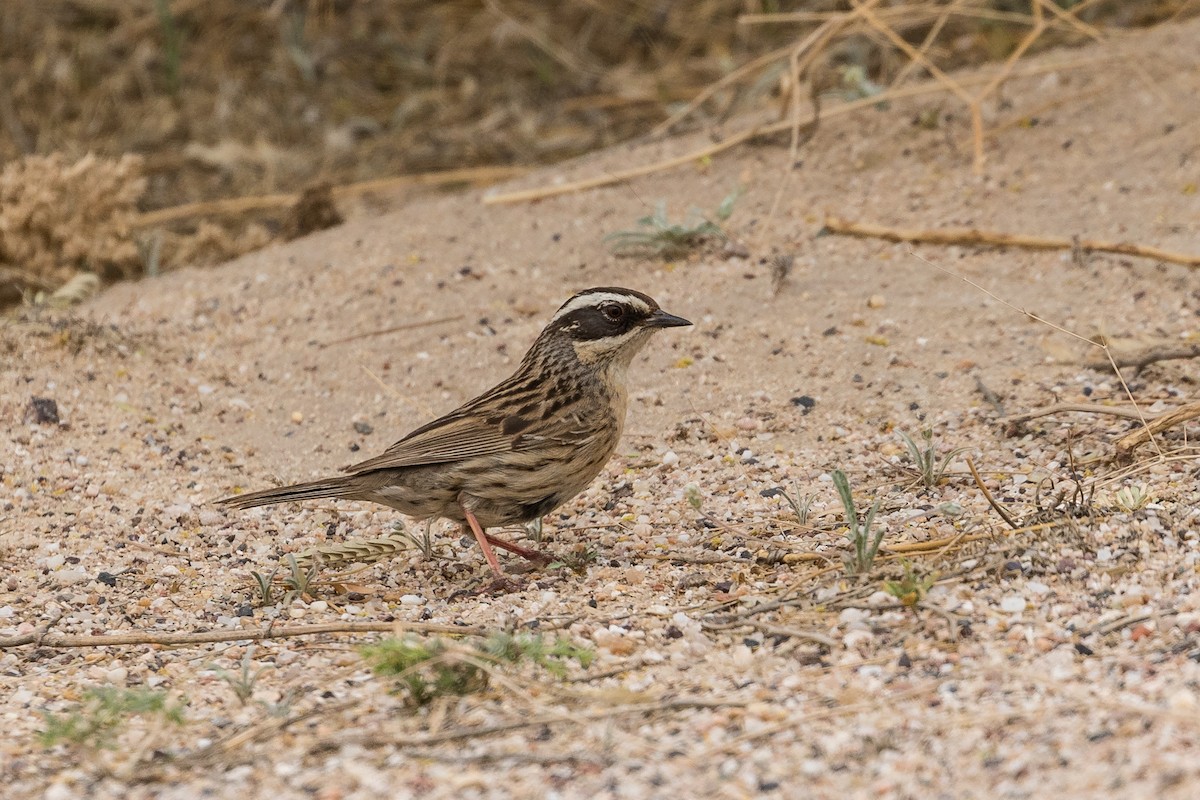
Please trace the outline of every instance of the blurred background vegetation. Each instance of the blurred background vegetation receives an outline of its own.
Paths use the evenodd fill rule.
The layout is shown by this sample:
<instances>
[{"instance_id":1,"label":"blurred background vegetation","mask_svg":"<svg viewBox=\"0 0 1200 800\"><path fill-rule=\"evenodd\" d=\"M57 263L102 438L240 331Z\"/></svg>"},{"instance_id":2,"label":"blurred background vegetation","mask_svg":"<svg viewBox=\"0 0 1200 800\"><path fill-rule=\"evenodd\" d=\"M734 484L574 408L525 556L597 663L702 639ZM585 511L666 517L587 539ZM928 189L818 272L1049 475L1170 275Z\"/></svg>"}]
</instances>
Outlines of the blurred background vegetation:
<instances>
[{"instance_id":1,"label":"blurred background vegetation","mask_svg":"<svg viewBox=\"0 0 1200 800\"><path fill-rule=\"evenodd\" d=\"M133 263L116 268L79 253L50 279L29 264L28 250L11 243L58 203L78 201L64 177L62 190L0 221L0 303L55 287L75 269L108 277L223 259L279 236L305 232L285 219L279 198L240 208L254 213L181 215L163 223L150 240L135 215L201 201L296 193L321 182L337 187L372 179L475 167L546 164L646 134L694 96L743 65L774 51L778 56L713 96L675 130L705 128L743 112L778 110L787 91L787 49L854 4L845 0L442 0L4 0L0 15L0 201L18 208L31 182L52 185L49 173L66 171L89 153L115 160L136 155L136 166L104 172L129 176L103 192L135 197L115 212L130 236L141 236ZM1005 58L1022 43L1039 0L886 0L875 5L896 32L944 69ZM1052 0L1098 30L1124 29L1200 12L1196 0ZM859 86L884 86L908 62L883 35L852 28L830 43L825 61L854 69ZM1077 28L1054 26L1029 51L1088 40ZM370 207L385 208L398 198L383 192L365 195ZM510 172L459 175L436 183L495 179ZM57 161L17 167L26 157L54 155ZM56 238L37 227L31 242Z\"/></svg>"}]
</instances>

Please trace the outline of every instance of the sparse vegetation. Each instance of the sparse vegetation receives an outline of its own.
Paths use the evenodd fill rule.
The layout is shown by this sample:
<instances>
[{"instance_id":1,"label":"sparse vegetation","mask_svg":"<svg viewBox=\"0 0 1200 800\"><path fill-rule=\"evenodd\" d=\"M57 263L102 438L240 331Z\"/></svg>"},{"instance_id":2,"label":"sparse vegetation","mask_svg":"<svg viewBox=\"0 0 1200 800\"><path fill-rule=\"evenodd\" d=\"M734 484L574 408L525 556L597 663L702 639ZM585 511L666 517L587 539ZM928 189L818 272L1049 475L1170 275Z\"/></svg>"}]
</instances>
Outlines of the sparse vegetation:
<instances>
[{"instance_id":1,"label":"sparse vegetation","mask_svg":"<svg viewBox=\"0 0 1200 800\"><path fill-rule=\"evenodd\" d=\"M845 559L845 568L848 575L855 576L865 574L871 570L883 538L883 530L872 533L871 528L880 503L878 499L874 502L864 518L860 521L846 475L841 469L832 471L832 479L846 513L847 535L851 542L853 549L853 554Z\"/></svg>"},{"instance_id":2,"label":"sparse vegetation","mask_svg":"<svg viewBox=\"0 0 1200 800\"><path fill-rule=\"evenodd\" d=\"M277 565L270 574L264 575L257 571L251 571L258 594L260 606L269 606L274 604L274 595L273 584L274 578L278 571Z\"/></svg>"},{"instance_id":3,"label":"sparse vegetation","mask_svg":"<svg viewBox=\"0 0 1200 800\"><path fill-rule=\"evenodd\" d=\"M425 559L430 560L434 558L434 550L431 529L434 520L428 520L420 537L409 531L402 521L396 521L393 525L393 534L400 534L411 543L422 554Z\"/></svg>"},{"instance_id":4,"label":"sparse vegetation","mask_svg":"<svg viewBox=\"0 0 1200 800\"><path fill-rule=\"evenodd\" d=\"M543 540L543 517L538 517L528 523L524 526L528 536L536 544L541 545Z\"/></svg>"},{"instance_id":5,"label":"sparse vegetation","mask_svg":"<svg viewBox=\"0 0 1200 800\"><path fill-rule=\"evenodd\" d=\"M1135 484L1123 487L1115 493L1114 499L1120 509L1130 513L1144 508L1151 500L1150 489L1144 484Z\"/></svg>"},{"instance_id":6,"label":"sparse vegetation","mask_svg":"<svg viewBox=\"0 0 1200 800\"><path fill-rule=\"evenodd\" d=\"M283 606L288 606L297 598L305 599L309 597L309 589L317 577L320 568L319 559L313 559L302 565L294 554L288 553L284 559L289 571L278 583L286 590L279 601ZM265 576L255 571L251 571L259 594L260 605L267 606L275 604L275 577L279 570L278 566Z\"/></svg>"},{"instance_id":7,"label":"sparse vegetation","mask_svg":"<svg viewBox=\"0 0 1200 800\"><path fill-rule=\"evenodd\" d=\"M816 498L815 494L800 495L798 487L793 486L790 493L781 487L777 488L777 493L791 508L801 526L807 527L812 505Z\"/></svg>"},{"instance_id":8,"label":"sparse vegetation","mask_svg":"<svg viewBox=\"0 0 1200 800\"><path fill-rule=\"evenodd\" d=\"M903 560L903 576L898 580L888 580L884 582L884 591L895 597L906 606L915 606L923 600L937 579L937 573L924 573L909 560Z\"/></svg>"},{"instance_id":9,"label":"sparse vegetation","mask_svg":"<svg viewBox=\"0 0 1200 800\"><path fill-rule=\"evenodd\" d=\"M231 672L214 665L212 669L233 691L236 697L243 706L249 703L253 696L258 679L266 669L272 668L271 665L264 666L256 670L252 668L254 647L249 645L244 652L237 672Z\"/></svg>"},{"instance_id":10,"label":"sparse vegetation","mask_svg":"<svg viewBox=\"0 0 1200 800\"><path fill-rule=\"evenodd\" d=\"M414 705L424 705L437 697L471 694L487 687L491 671L503 664L532 663L557 677L565 677L567 661L574 661L584 668L588 667L594 658L592 651L582 648L561 637L549 642L543 636L520 634L498 633L472 645L451 643L441 639L422 639L412 636L399 639L386 639L377 644L362 648L361 653L378 675L396 677Z\"/></svg>"},{"instance_id":11,"label":"sparse vegetation","mask_svg":"<svg viewBox=\"0 0 1200 800\"><path fill-rule=\"evenodd\" d=\"M921 431L923 446L917 444L911 436L902 431L898 431L899 436L907 447L920 483L927 488L933 488L941 483L954 457L968 449L963 447L953 449L940 458L933 441L933 430L928 428Z\"/></svg>"},{"instance_id":12,"label":"sparse vegetation","mask_svg":"<svg viewBox=\"0 0 1200 800\"><path fill-rule=\"evenodd\" d=\"M113 747L117 737L130 718L136 716L152 717L163 722L180 725L184 722L183 703L172 703L166 692L112 687L95 687L85 690L82 701L69 711L61 714L50 712L45 713L45 727L39 734L39 741L46 747L66 743L94 750Z\"/></svg>"},{"instance_id":13,"label":"sparse vegetation","mask_svg":"<svg viewBox=\"0 0 1200 800\"><path fill-rule=\"evenodd\" d=\"M591 547L585 547L575 550L548 565L547 570L562 569L567 569L580 574L586 571L587 567L596 561L598 557L597 551Z\"/></svg>"},{"instance_id":14,"label":"sparse vegetation","mask_svg":"<svg viewBox=\"0 0 1200 800\"><path fill-rule=\"evenodd\" d=\"M726 232L716 223L726 221L731 214L739 193L736 189L722 201L713 215L715 222L708 218L698 209L692 207L682 223L672 223L667 216L666 201L660 201L652 214L636 221L639 229L616 232L605 237L605 241L609 243L613 253L619 256L654 257L668 260L683 257L713 238L726 239Z\"/></svg>"}]
</instances>

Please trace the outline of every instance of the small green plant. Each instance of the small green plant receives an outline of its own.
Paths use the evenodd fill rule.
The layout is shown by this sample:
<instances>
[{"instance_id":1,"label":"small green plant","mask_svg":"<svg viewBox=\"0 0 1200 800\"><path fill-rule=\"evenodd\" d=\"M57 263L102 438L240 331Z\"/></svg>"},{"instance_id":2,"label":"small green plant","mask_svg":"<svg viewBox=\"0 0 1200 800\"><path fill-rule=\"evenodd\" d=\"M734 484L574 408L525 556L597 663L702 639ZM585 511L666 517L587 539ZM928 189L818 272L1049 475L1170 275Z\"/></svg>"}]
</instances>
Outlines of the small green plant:
<instances>
[{"instance_id":1,"label":"small green plant","mask_svg":"<svg viewBox=\"0 0 1200 800\"><path fill-rule=\"evenodd\" d=\"M96 750L113 747L117 736L131 716L151 717L180 726L184 721L182 704L171 704L167 692L111 687L92 687L84 692L82 702L64 714L45 712L45 728L37 735L42 746L50 747L63 742Z\"/></svg>"},{"instance_id":2,"label":"small green plant","mask_svg":"<svg viewBox=\"0 0 1200 800\"><path fill-rule=\"evenodd\" d=\"M844 101L849 101L873 97L882 93L884 88L870 79L865 68L860 65L847 65L838 70L840 77L840 85L833 93Z\"/></svg>"},{"instance_id":3,"label":"small green plant","mask_svg":"<svg viewBox=\"0 0 1200 800\"><path fill-rule=\"evenodd\" d=\"M163 40L164 59L166 70L166 78L168 89L172 95L178 95L180 88L181 45L182 37L181 32L170 6L170 0L156 0L155 4L159 27Z\"/></svg>"},{"instance_id":4,"label":"small green plant","mask_svg":"<svg viewBox=\"0 0 1200 800\"><path fill-rule=\"evenodd\" d=\"M847 535L854 548L853 555L845 559L845 566L848 576L860 575L870 571L884 536L881 530L872 535L871 528L880 503L877 499L867 513L864 519L860 522L846 475L839 469L834 470L831 477L846 512L846 521L849 529Z\"/></svg>"},{"instance_id":5,"label":"small green plant","mask_svg":"<svg viewBox=\"0 0 1200 800\"><path fill-rule=\"evenodd\" d=\"M800 495L798 488L792 487L791 495L781 487L777 487L776 491L791 508L797 518L800 525L804 526L808 525L812 504L816 498L816 494Z\"/></svg>"},{"instance_id":6,"label":"small green plant","mask_svg":"<svg viewBox=\"0 0 1200 800\"><path fill-rule=\"evenodd\" d=\"M589 667L595 658L594 652L587 648L581 647L565 637L557 637L551 642L541 635L513 634L502 632L494 634L482 643L481 649L497 661L515 663L528 660L559 678L565 678L567 673L566 661L574 661L585 669Z\"/></svg>"},{"instance_id":7,"label":"small green plant","mask_svg":"<svg viewBox=\"0 0 1200 800\"><path fill-rule=\"evenodd\" d=\"M303 598L309 596L309 590L319 572L319 558L314 558L309 565L307 570L302 567L295 555L289 553L284 558L290 572L279 583L286 589L280 601L282 605L288 606L298 597ZM274 588L276 584L275 577L279 570L278 566L265 576L255 571L251 571L260 597L260 606L273 605L275 600Z\"/></svg>"},{"instance_id":8,"label":"small green plant","mask_svg":"<svg viewBox=\"0 0 1200 800\"><path fill-rule=\"evenodd\" d=\"M598 554L594 548L585 547L574 551L547 565L547 569L569 569L574 572L581 574L585 572L588 566L597 560Z\"/></svg>"},{"instance_id":9,"label":"small green plant","mask_svg":"<svg viewBox=\"0 0 1200 800\"><path fill-rule=\"evenodd\" d=\"M1149 487L1144 484L1124 486L1117 491L1114 498L1119 508L1127 512L1132 512L1142 509L1150 502L1151 498Z\"/></svg>"},{"instance_id":10,"label":"small green plant","mask_svg":"<svg viewBox=\"0 0 1200 800\"><path fill-rule=\"evenodd\" d=\"M702 491L695 483L686 485L684 492L685 500L692 509L698 513L702 513L703 499Z\"/></svg>"},{"instance_id":11,"label":"small green plant","mask_svg":"<svg viewBox=\"0 0 1200 800\"><path fill-rule=\"evenodd\" d=\"M539 517L525 524L525 529L529 538L538 545L541 545L543 540L543 518Z\"/></svg>"},{"instance_id":12,"label":"small green plant","mask_svg":"<svg viewBox=\"0 0 1200 800\"><path fill-rule=\"evenodd\" d=\"M430 519L426 523L424 530L420 538L408 530L400 520L393 524L393 534L399 533L403 535L423 556L427 560L432 560L434 557L434 552L431 529L434 520Z\"/></svg>"},{"instance_id":13,"label":"small green plant","mask_svg":"<svg viewBox=\"0 0 1200 800\"><path fill-rule=\"evenodd\" d=\"M665 200L658 203L653 214L637 220L638 229L615 232L605 237L615 256L657 257L666 260L682 257L712 238L723 239L728 238L718 223L728 220L740 192L736 189L723 200L714 214L715 222L705 216L698 209L692 208L682 223L672 223L667 216Z\"/></svg>"},{"instance_id":14,"label":"small green plant","mask_svg":"<svg viewBox=\"0 0 1200 800\"><path fill-rule=\"evenodd\" d=\"M898 431L899 436L905 444L913 461L915 470L921 483L927 488L933 488L941 482L953 458L968 449L963 447L953 449L943 457L939 459L933 443L933 429L924 429L920 432L924 443L923 448L916 443L911 436L902 431Z\"/></svg>"},{"instance_id":15,"label":"small green plant","mask_svg":"<svg viewBox=\"0 0 1200 800\"><path fill-rule=\"evenodd\" d=\"M498 633L472 646L451 644L441 639L424 640L411 636L400 639L385 639L377 644L361 648L362 655L371 665L376 674L396 677L414 705L424 705L439 696L461 696L479 691L487 686L490 672L503 663L531 662L559 677L565 676L566 660L574 660L586 669L594 658L593 652L559 637L549 644L542 636Z\"/></svg>"},{"instance_id":16,"label":"small green plant","mask_svg":"<svg viewBox=\"0 0 1200 800\"><path fill-rule=\"evenodd\" d=\"M257 681L265 670L271 668L269 664L257 670L251 670L252 663L253 646L249 646L243 655L238 671L234 673L214 665L210 666L216 674L230 686L242 706L246 705L252 699Z\"/></svg>"},{"instance_id":17,"label":"small green plant","mask_svg":"<svg viewBox=\"0 0 1200 800\"><path fill-rule=\"evenodd\" d=\"M282 600L282 605L288 606L297 598L304 598L309 596L309 590L319 571L319 563L314 559L307 570L301 567L294 554L289 553L285 557L290 573L283 578L283 585L287 589Z\"/></svg>"},{"instance_id":18,"label":"small green plant","mask_svg":"<svg viewBox=\"0 0 1200 800\"><path fill-rule=\"evenodd\" d=\"M269 606L274 604L274 599L273 584L275 576L278 571L278 565L269 574L265 575L256 571L251 572L255 582L259 595L259 606Z\"/></svg>"},{"instance_id":19,"label":"small green plant","mask_svg":"<svg viewBox=\"0 0 1200 800\"><path fill-rule=\"evenodd\" d=\"M884 591L895 597L903 604L910 607L915 606L923 600L937 579L937 573L920 574L910 561L904 560L903 565L904 573L901 579L896 581L884 581Z\"/></svg>"},{"instance_id":20,"label":"small green plant","mask_svg":"<svg viewBox=\"0 0 1200 800\"><path fill-rule=\"evenodd\" d=\"M409 700L415 705L422 706L439 696L460 696L479 691L487 685L487 676L478 660L470 658L468 651L456 651L442 639L422 640L416 637L407 637L400 639L388 639L361 649L361 653L376 674L395 677L407 692Z\"/></svg>"}]
</instances>

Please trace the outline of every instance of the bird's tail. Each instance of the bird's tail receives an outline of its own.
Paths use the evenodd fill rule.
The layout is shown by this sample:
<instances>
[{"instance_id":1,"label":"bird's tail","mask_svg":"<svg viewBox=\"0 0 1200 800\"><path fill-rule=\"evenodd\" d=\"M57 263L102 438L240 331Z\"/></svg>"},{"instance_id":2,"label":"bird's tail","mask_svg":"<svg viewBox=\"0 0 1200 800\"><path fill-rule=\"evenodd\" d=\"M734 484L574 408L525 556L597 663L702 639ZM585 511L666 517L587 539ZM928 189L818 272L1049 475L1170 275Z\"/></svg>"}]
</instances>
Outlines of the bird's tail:
<instances>
[{"instance_id":1,"label":"bird's tail","mask_svg":"<svg viewBox=\"0 0 1200 800\"><path fill-rule=\"evenodd\" d=\"M286 502L324 498L346 498L351 499L359 497L362 490L355 476L338 476L315 481L234 495L215 502L241 509Z\"/></svg>"}]
</instances>

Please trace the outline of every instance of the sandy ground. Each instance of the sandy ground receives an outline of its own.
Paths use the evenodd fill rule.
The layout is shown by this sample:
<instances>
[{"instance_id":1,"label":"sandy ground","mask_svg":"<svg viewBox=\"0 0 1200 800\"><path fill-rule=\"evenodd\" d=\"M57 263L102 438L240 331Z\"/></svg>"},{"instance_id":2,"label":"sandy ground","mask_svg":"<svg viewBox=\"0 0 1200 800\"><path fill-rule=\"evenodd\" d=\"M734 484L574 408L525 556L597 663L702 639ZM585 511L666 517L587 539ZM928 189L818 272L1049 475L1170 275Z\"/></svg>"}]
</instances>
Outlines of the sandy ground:
<instances>
[{"instance_id":1,"label":"sandy ground","mask_svg":"<svg viewBox=\"0 0 1200 800\"><path fill-rule=\"evenodd\" d=\"M1061 413L1014 427L996 419L1054 402L1129 405L1112 372L1084 367L1085 346L1021 310L1083 335L1194 342L1200 333L1200 281L1185 267L1101 254L916 247L818 234L825 213L907 227L969 226L1035 234L1132 241L1191 253L1200 249L1199 23L1131 36L1108 48L1046 54L988 108L987 176L971 176L966 113L950 99L921 99L826 122L785 179L786 146L764 144L622 185L526 204L489 206L475 193L426 202L211 268L117 286L72 315L27 315L0 328L2 449L0 636L52 625L53 634L159 633L357 621L467 625L565 636L597 655L563 681L533 666L500 667L488 688L413 709L391 679L373 676L356 651L372 634L341 634L202 645L59 648L37 643L0 651L3 727L0 768L8 797L348 797L1193 797L1200 793L1200 524L1194 425L1175 429L1123 471L1110 461L1114 439L1138 423L1099 414ZM627 436L599 480L546 520L544 547L581 567L522 572L523 590L479 595L489 576L477 547L437 528L434 560L409 550L288 605L260 605L251 571L268 573L284 554L388 533L397 516L383 508L323 502L228 513L210 502L233 491L307 479L361 459L508 374L554 308L575 290L608 283L639 288L697 325L661 334L635 363ZM743 190L727 229L736 241L672 263L613 258L603 240L666 200L673 218L695 205L711 210L736 186ZM187 703L181 728L151 716L130 718L110 750L38 743L34 734L100 684L163 690ZM861 509L877 498L885 549L869 577L847 577L844 517L829 477L846 471ZM610 151L522 181L525 187L584 177L687 152L709 140L702 136ZM1195 397L1196 362L1170 361L1125 376L1147 415ZM930 427L940 452L963 447L938 487L917 484L898 434ZM906 571L933 584L915 608L883 590ZM997 499L1025 529L1013 533L990 507L964 465L969 455ZM219 670L236 673L246 653L258 679L245 705ZM770 490L816 496L806 525ZM55 399L61 423L38 423L29 410L32 396ZM774 292L770 261L778 253L795 256L792 274ZM1122 487L1144 487L1151 502L1131 511L1116 499ZM1098 60L1083 70L1047 66L1084 57ZM914 122L930 109L942 110L935 130ZM422 327L336 342L416 322Z\"/></svg>"}]
</instances>

